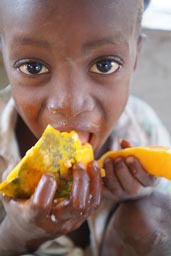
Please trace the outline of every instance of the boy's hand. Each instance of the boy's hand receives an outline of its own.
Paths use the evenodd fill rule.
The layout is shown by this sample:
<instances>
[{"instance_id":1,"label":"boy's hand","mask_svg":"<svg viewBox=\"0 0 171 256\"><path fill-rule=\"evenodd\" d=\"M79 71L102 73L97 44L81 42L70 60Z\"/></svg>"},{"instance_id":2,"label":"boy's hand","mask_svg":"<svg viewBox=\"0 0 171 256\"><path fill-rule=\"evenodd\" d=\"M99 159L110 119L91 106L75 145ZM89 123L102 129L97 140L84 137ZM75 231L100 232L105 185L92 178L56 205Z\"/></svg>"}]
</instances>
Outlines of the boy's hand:
<instances>
[{"instance_id":1,"label":"boy's hand","mask_svg":"<svg viewBox=\"0 0 171 256\"><path fill-rule=\"evenodd\" d=\"M40 245L38 241L40 239L46 240L50 238L54 238L72 231L78 228L98 206L101 200L102 183L99 170L95 161L88 166L88 170L86 172L82 164L77 164L73 169L73 184L70 197L60 202L54 198L55 192L57 187L56 182L53 176L48 174L43 176L40 181L33 196L27 200L18 200L5 197L3 198L4 204L10 224L11 231L18 239L22 240L26 243L36 240L36 244Z\"/></svg>"},{"instance_id":2,"label":"boy's hand","mask_svg":"<svg viewBox=\"0 0 171 256\"><path fill-rule=\"evenodd\" d=\"M103 180L104 182L104 191L106 195L115 201L118 202L131 199L136 199L148 195L152 193L155 185L157 184L158 180L157 178L147 173L143 167L138 159L133 156L129 156L127 157L119 157L115 160L111 159L106 159L104 163L104 168L106 172L106 175ZM121 147L124 148L132 146L126 141L121 141Z\"/></svg>"}]
</instances>

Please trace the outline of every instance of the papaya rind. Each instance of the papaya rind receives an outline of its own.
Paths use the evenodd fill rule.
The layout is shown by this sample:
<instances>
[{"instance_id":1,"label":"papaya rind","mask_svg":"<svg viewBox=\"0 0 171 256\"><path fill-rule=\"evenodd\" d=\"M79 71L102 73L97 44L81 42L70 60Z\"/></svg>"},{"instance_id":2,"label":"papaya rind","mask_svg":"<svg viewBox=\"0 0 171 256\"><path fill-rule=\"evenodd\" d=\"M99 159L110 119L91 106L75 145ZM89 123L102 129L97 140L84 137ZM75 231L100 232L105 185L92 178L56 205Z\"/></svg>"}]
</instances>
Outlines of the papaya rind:
<instances>
[{"instance_id":1,"label":"papaya rind","mask_svg":"<svg viewBox=\"0 0 171 256\"><path fill-rule=\"evenodd\" d=\"M115 159L118 157L124 157L133 156L139 159L144 169L150 174L159 177L163 177L168 179L171 180L171 147L157 146L151 146L147 147L132 147L115 151L110 151L103 155L98 161L99 167L102 168L104 164L105 159L110 158Z\"/></svg>"}]
</instances>

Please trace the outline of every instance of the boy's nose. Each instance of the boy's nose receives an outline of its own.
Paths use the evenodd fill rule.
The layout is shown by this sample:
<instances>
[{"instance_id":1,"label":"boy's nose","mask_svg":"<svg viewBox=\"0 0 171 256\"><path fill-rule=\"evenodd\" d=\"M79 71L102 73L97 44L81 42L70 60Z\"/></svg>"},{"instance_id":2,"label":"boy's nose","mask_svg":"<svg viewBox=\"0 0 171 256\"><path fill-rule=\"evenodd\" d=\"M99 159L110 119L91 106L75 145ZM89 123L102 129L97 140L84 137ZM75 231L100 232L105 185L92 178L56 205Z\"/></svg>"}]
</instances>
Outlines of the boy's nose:
<instances>
[{"instance_id":1,"label":"boy's nose","mask_svg":"<svg viewBox=\"0 0 171 256\"><path fill-rule=\"evenodd\" d=\"M71 119L83 114L84 113L89 113L94 109L95 105L95 101L93 97L90 94L86 93L84 89L80 87L81 88L75 88L71 89L71 88L68 89L64 88L60 90L59 89L59 88L53 90L53 92L49 98L47 104L48 111L52 114L58 114L62 117L64 118Z\"/></svg>"}]
</instances>

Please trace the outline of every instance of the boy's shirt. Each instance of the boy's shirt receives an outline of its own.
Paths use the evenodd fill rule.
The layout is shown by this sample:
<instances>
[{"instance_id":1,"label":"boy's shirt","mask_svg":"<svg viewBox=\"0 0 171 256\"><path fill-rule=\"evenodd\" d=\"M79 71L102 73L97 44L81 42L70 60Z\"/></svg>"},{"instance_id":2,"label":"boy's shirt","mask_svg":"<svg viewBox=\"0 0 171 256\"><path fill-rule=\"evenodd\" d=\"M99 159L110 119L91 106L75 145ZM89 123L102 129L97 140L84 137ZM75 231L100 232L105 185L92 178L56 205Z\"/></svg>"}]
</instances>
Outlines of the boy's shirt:
<instances>
[{"instance_id":1,"label":"boy's shirt","mask_svg":"<svg viewBox=\"0 0 171 256\"><path fill-rule=\"evenodd\" d=\"M115 127L111 135L111 140L110 150L116 150L120 148L119 143L120 139L125 139L135 146L142 145L140 146L155 145L171 146L169 134L159 119L149 105L137 98L130 96L126 107ZM10 94L10 85L0 92L0 180L3 180L20 160L18 147L14 132L17 115L14 102ZM112 202L104 198L103 199L101 205L95 214L91 217L88 220L91 236L91 253L89 250L83 253L82 249L75 247L71 240L69 240L66 236L62 236L59 238L48 242L42 245L35 255L40 256L50 256L54 255L67 256L98 255L98 244L100 243L105 226L106 221L112 208ZM162 178L158 189L162 190L165 193L167 193L167 189L170 185L170 182ZM2 203L0 201L0 222L4 219L5 213Z\"/></svg>"}]
</instances>

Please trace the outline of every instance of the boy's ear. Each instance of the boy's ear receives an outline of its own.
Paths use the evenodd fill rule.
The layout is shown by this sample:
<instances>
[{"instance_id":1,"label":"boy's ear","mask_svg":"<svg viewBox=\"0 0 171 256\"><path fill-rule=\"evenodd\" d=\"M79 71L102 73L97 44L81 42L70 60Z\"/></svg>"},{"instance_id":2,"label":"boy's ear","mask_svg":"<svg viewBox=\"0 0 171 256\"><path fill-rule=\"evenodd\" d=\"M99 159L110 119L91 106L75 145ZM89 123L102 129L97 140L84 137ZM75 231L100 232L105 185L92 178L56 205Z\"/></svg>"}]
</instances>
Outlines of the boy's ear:
<instances>
[{"instance_id":1,"label":"boy's ear","mask_svg":"<svg viewBox=\"0 0 171 256\"><path fill-rule=\"evenodd\" d=\"M142 48L144 40L146 39L146 35L143 33L141 33L138 38L137 41L137 46L136 57L134 66L134 70L136 70L137 64L138 62L138 58Z\"/></svg>"}]
</instances>

